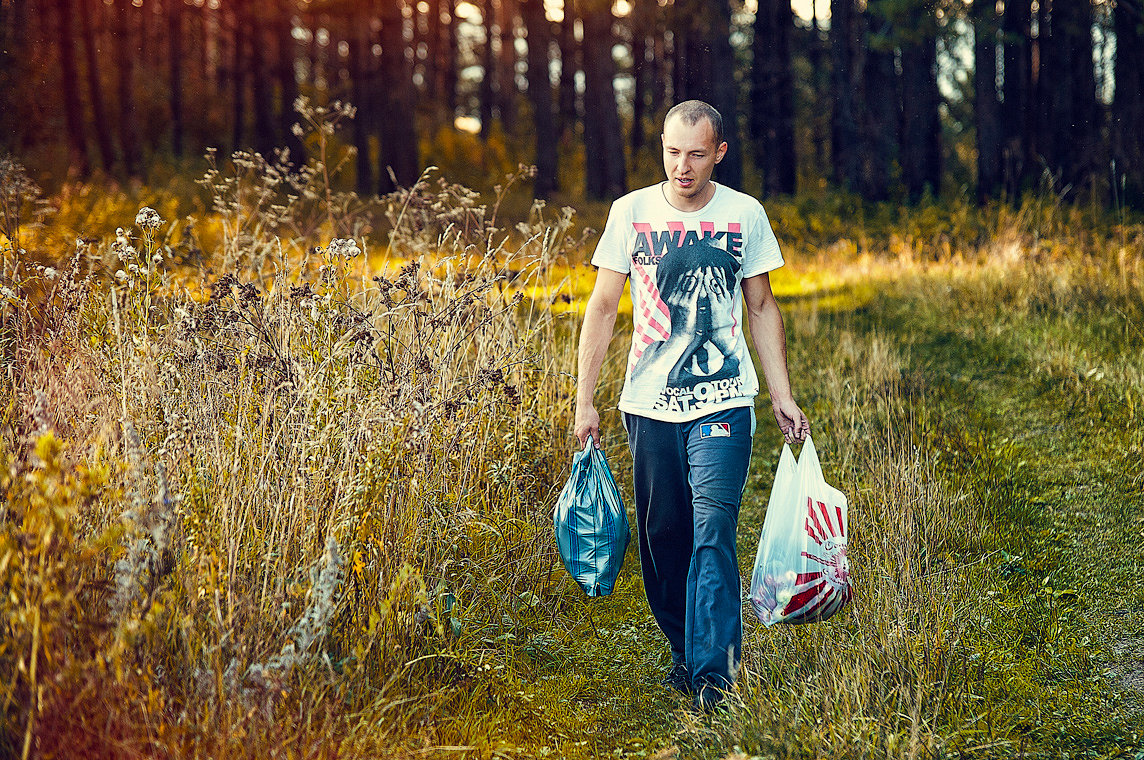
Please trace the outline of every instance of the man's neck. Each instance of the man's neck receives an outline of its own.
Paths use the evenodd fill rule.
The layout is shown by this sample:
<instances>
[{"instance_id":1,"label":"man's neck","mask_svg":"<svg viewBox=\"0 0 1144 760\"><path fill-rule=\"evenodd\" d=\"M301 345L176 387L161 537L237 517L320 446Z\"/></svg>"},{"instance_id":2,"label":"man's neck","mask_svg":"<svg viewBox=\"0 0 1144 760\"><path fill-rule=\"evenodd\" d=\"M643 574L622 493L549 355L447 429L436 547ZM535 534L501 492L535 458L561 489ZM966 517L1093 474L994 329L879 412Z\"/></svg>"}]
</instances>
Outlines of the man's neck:
<instances>
[{"instance_id":1,"label":"man's neck","mask_svg":"<svg viewBox=\"0 0 1144 760\"><path fill-rule=\"evenodd\" d=\"M669 205L679 211L687 213L698 211L705 207L714 197L717 187L713 181L708 181L702 189L694 196L686 198L673 197L673 193L669 191L671 187L670 180L661 184L662 192Z\"/></svg>"}]
</instances>

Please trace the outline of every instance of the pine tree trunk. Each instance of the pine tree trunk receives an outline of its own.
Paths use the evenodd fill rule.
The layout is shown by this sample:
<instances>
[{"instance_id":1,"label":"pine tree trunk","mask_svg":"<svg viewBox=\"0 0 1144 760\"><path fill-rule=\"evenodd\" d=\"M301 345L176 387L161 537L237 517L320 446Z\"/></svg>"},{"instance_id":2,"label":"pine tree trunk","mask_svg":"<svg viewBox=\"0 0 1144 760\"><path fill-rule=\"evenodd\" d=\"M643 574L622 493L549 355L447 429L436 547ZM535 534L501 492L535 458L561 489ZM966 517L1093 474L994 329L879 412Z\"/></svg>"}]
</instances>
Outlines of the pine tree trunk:
<instances>
[{"instance_id":1,"label":"pine tree trunk","mask_svg":"<svg viewBox=\"0 0 1144 760\"><path fill-rule=\"evenodd\" d=\"M1092 182L1098 161L1099 112L1097 107L1091 31L1092 25L1092 10L1089 0L1053 0L1046 36L1042 26L1042 80L1046 85L1043 90L1040 146L1042 155L1050 171L1060 176L1060 191L1070 188L1078 190Z\"/></svg>"},{"instance_id":2,"label":"pine tree trunk","mask_svg":"<svg viewBox=\"0 0 1144 760\"><path fill-rule=\"evenodd\" d=\"M272 26L276 44L276 54L275 77L278 87L278 118L279 130L284 137L284 144L288 151L291 161L296 164L304 163L306 159L305 147L301 140L294 134L293 127L297 120L294 104L298 96L297 78L295 69L296 57L296 44L293 37L292 16L294 8L291 0L278 0ZM365 118L364 114L359 114L359 118Z\"/></svg>"},{"instance_id":3,"label":"pine tree trunk","mask_svg":"<svg viewBox=\"0 0 1144 760\"><path fill-rule=\"evenodd\" d=\"M434 129L439 122L444 111L441 96L443 89L443 75L444 71L442 51L444 47L442 16L442 0L427 0L426 29L425 90L427 101L432 104L432 112L434 116Z\"/></svg>"},{"instance_id":4,"label":"pine tree trunk","mask_svg":"<svg viewBox=\"0 0 1144 760\"><path fill-rule=\"evenodd\" d=\"M584 141L586 156L586 192L592 199L615 199L626 192L626 170L622 136L614 88L615 66L611 53L613 42L611 0L592 0L583 4L583 56L585 75L585 113L591 117L584 120Z\"/></svg>"},{"instance_id":5,"label":"pine tree trunk","mask_svg":"<svg viewBox=\"0 0 1144 760\"><path fill-rule=\"evenodd\" d=\"M496 101L502 126L506 133L511 135L516 133L518 111L517 96L519 91L516 84L515 67L516 62L515 35L516 0L496 0L495 5L499 44L499 53L497 58L498 72L496 80Z\"/></svg>"},{"instance_id":6,"label":"pine tree trunk","mask_svg":"<svg viewBox=\"0 0 1144 760\"><path fill-rule=\"evenodd\" d=\"M812 12L811 41L808 53L811 75L810 87L813 106L812 107L811 139L813 144L814 162L812 174L816 176L826 172L825 157L829 131L829 109L819 107L826 99L829 85L827 79L828 75L823 64L823 47L821 27L816 3L812 2Z\"/></svg>"},{"instance_id":7,"label":"pine tree trunk","mask_svg":"<svg viewBox=\"0 0 1144 760\"><path fill-rule=\"evenodd\" d=\"M231 0L233 24L231 70L232 100L232 150L237 151L246 146L246 79L248 67L247 44L247 25L246 0Z\"/></svg>"},{"instance_id":8,"label":"pine tree trunk","mask_svg":"<svg viewBox=\"0 0 1144 760\"><path fill-rule=\"evenodd\" d=\"M1119 203L1129 203L1136 207L1144 206L1144 94L1144 6L1140 0L1120 0L1114 10L1114 26L1117 42L1114 74L1116 83L1112 107L1113 121L1112 135L1115 163L1113 168L1114 200Z\"/></svg>"},{"instance_id":9,"label":"pine tree trunk","mask_svg":"<svg viewBox=\"0 0 1144 760\"><path fill-rule=\"evenodd\" d=\"M528 52L528 93L533 113L537 173L534 182L534 193L536 198L547 198L558 187L557 134L549 66L550 29L542 0L521 0L520 7L527 34Z\"/></svg>"},{"instance_id":10,"label":"pine tree trunk","mask_svg":"<svg viewBox=\"0 0 1144 760\"><path fill-rule=\"evenodd\" d=\"M860 183L860 136L858 127L857 78L854 70L855 56L858 45L855 38L857 25L853 0L831 0L831 16L830 37L832 72L831 86L833 98L831 122L831 159L835 182L848 190L858 190Z\"/></svg>"},{"instance_id":11,"label":"pine tree trunk","mask_svg":"<svg viewBox=\"0 0 1144 760\"><path fill-rule=\"evenodd\" d=\"M494 116L495 82L497 68L493 40L493 17L494 11L493 0L484 0L482 7L482 17L485 35L485 39L482 48L482 78L479 93L479 107L480 133L482 139L487 141L491 130Z\"/></svg>"},{"instance_id":12,"label":"pine tree trunk","mask_svg":"<svg viewBox=\"0 0 1144 760\"><path fill-rule=\"evenodd\" d=\"M205 3L201 11L203 18L203 41L201 62L204 81L210 82L213 86L213 94L217 96L221 93L225 86L225 80L223 74L225 67L219 65L223 45L221 39L221 10L213 7L209 3Z\"/></svg>"},{"instance_id":13,"label":"pine tree trunk","mask_svg":"<svg viewBox=\"0 0 1144 760\"><path fill-rule=\"evenodd\" d=\"M561 70L559 84L559 131L562 136L575 133L580 119L580 112L575 84L575 76L580 67L579 47L574 33L577 14L576 3L584 0L564 0L564 16L560 24L559 35L559 44L561 60Z\"/></svg>"},{"instance_id":14,"label":"pine tree trunk","mask_svg":"<svg viewBox=\"0 0 1144 760\"><path fill-rule=\"evenodd\" d=\"M145 66L150 59L150 28L149 19L151 7L140 7L137 13L133 14L134 27L131 31L131 35L135 41L137 53L137 61Z\"/></svg>"},{"instance_id":15,"label":"pine tree trunk","mask_svg":"<svg viewBox=\"0 0 1144 760\"><path fill-rule=\"evenodd\" d=\"M55 5L56 36L60 65L61 88L63 93L65 123L69 152L69 172L73 172L81 178L85 178L90 175L90 161L83 129L83 112L78 80L77 65L75 58L75 39L70 3L66 0L56 0Z\"/></svg>"},{"instance_id":16,"label":"pine tree trunk","mask_svg":"<svg viewBox=\"0 0 1144 760\"><path fill-rule=\"evenodd\" d=\"M449 23L447 27L447 45L445 49L446 60L442 61L445 100L449 126L453 126L458 104L457 97L458 74L457 69L459 52L458 31L458 20L456 9L459 0L449 0Z\"/></svg>"},{"instance_id":17,"label":"pine tree trunk","mask_svg":"<svg viewBox=\"0 0 1144 760\"><path fill-rule=\"evenodd\" d=\"M647 98L650 84L649 77L651 66L648 55L651 46L648 44L654 22L653 7L647 0L637 0L631 14L633 95L632 100L632 120L630 142L632 154L636 155L645 143L645 121L647 110Z\"/></svg>"},{"instance_id":18,"label":"pine tree trunk","mask_svg":"<svg viewBox=\"0 0 1144 760\"><path fill-rule=\"evenodd\" d=\"M738 114L736 84L733 74L735 66L734 55L730 42L730 19L731 9L729 0L677 0L678 32L683 37L682 58L677 57L677 62L682 68L677 78L684 95L676 94L676 103L692 99L702 100L713 106L723 117L725 138L728 144L727 152L715 171L714 178L728 186L738 189L742 181L742 150L738 132Z\"/></svg>"},{"instance_id":19,"label":"pine tree trunk","mask_svg":"<svg viewBox=\"0 0 1144 760\"><path fill-rule=\"evenodd\" d=\"M710 50L709 86L710 98L709 103L719 111L723 119L724 135L728 148L722 161L717 165L714 177L724 185L736 189L742 188L742 142L739 131L739 116L737 87L734 75L735 67L734 52L731 45L731 28L732 0L711 0L707 10L710 21L707 29L710 35L707 40ZM793 132L790 136L790 148L793 155Z\"/></svg>"},{"instance_id":20,"label":"pine tree trunk","mask_svg":"<svg viewBox=\"0 0 1144 760\"><path fill-rule=\"evenodd\" d=\"M759 0L754 30L750 123L756 166L763 176L763 196L794 192L796 184L796 158L794 136L794 100L790 53L790 38L794 19L788 0Z\"/></svg>"},{"instance_id":21,"label":"pine tree trunk","mask_svg":"<svg viewBox=\"0 0 1144 760\"><path fill-rule=\"evenodd\" d=\"M690 57L693 47L691 29L693 12L690 6L691 0L680 0L671 6L670 20L672 35L672 102L678 104L694 97L690 87L693 77L691 73L693 62Z\"/></svg>"},{"instance_id":22,"label":"pine tree trunk","mask_svg":"<svg viewBox=\"0 0 1144 760\"><path fill-rule=\"evenodd\" d=\"M36 34L31 27L29 15L29 0L10 0L10 2L0 2L0 151L20 155L23 151L24 138L27 134L25 85L29 80L29 54L36 40L47 41L59 32L54 27L48 34ZM52 24L52 7L36 8L40 27Z\"/></svg>"},{"instance_id":23,"label":"pine tree trunk","mask_svg":"<svg viewBox=\"0 0 1144 760\"><path fill-rule=\"evenodd\" d=\"M910 200L916 202L928 191L936 198L941 188L941 146L940 97L936 77L936 32L932 27L928 30L924 28L918 38L908 42L901 48L903 129L902 140L902 164L903 182Z\"/></svg>"},{"instance_id":24,"label":"pine tree trunk","mask_svg":"<svg viewBox=\"0 0 1144 760\"><path fill-rule=\"evenodd\" d=\"M1002 140L1002 172L1005 191L1010 200L1017 204L1032 167L1031 154L1034 117L1031 45L1031 0L1009 0L1005 5L1002 20L1002 36L1004 47L1003 103L1001 112Z\"/></svg>"},{"instance_id":25,"label":"pine tree trunk","mask_svg":"<svg viewBox=\"0 0 1144 760\"><path fill-rule=\"evenodd\" d=\"M651 101L653 108L651 114L657 121L657 127L659 112L666 110L668 103L669 84L671 73L669 47L666 40L668 28L667 16L662 12L656 12L654 19L655 24L652 42L651 87Z\"/></svg>"},{"instance_id":26,"label":"pine tree trunk","mask_svg":"<svg viewBox=\"0 0 1144 760\"><path fill-rule=\"evenodd\" d=\"M352 103L358 108L357 113L352 125L353 140L356 152L355 161L355 184L359 193L368 194L374 186L369 141L369 132L366 117L371 107L370 98L370 89L367 85L369 75L366 56L369 49L368 34L369 30L368 19L356 15L350 31L349 44L349 66Z\"/></svg>"},{"instance_id":27,"label":"pine tree trunk","mask_svg":"<svg viewBox=\"0 0 1144 760\"><path fill-rule=\"evenodd\" d=\"M413 94L412 76L405 53L401 0L384 0L380 3L381 41L381 75L385 84L379 88L381 112L380 127L379 193L386 194L401 187L410 188L419 177L420 165L418 143L415 128L415 106Z\"/></svg>"},{"instance_id":28,"label":"pine tree trunk","mask_svg":"<svg viewBox=\"0 0 1144 760\"><path fill-rule=\"evenodd\" d=\"M431 110L434 115L435 127L440 113L440 57L440 48L442 48L442 35L440 19L440 0L426 0L426 52L426 60L424 60L424 95L427 101L433 105Z\"/></svg>"},{"instance_id":29,"label":"pine tree trunk","mask_svg":"<svg viewBox=\"0 0 1144 760\"><path fill-rule=\"evenodd\" d=\"M872 201L884 201L889 198L892 167L898 156L902 117L901 102L895 65L892 23L867 9L865 18L866 50L862 74L865 94L862 110L862 140L864 147L864 165L858 187L863 198Z\"/></svg>"},{"instance_id":30,"label":"pine tree trunk","mask_svg":"<svg viewBox=\"0 0 1144 760\"><path fill-rule=\"evenodd\" d=\"M19 97L17 88L22 79L20 69L25 46L22 41L26 39L26 30L22 23L26 20L25 0L15 0L11 4L0 2L0 153L18 153Z\"/></svg>"},{"instance_id":31,"label":"pine tree trunk","mask_svg":"<svg viewBox=\"0 0 1144 760\"><path fill-rule=\"evenodd\" d=\"M254 124L254 138L253 143L256 151L265 157L271 157L277 145L277 137L273 112L271 81L265 50L267 42L266 25L264 17L265 11L262 5L255 5L250 10L249 18L251 83Z\"/></svg>"},{"instance_id":32,"label":"pine tree trunk","mask_svg":"<svg viewBox=\"0 0 1144 760\"><path fill-rule=\"evenodd\" d=\"M975 114L977 126L977 197L979 204L998 196L1002 182L1002 139L1001 104L997 92L997 40L998 26L995 5L983 0L976 0L973 7L975 54Z\"/></svg>"},{"instance_id":33,"label":"pine tree trunk","mask_svg":"<svg viewBox=\"0 0 1144 760\"><path fill-rule=\"evenodd\" d=\"M183 99L183 0L166 0L166 17L167 23L169 104L171 119L171 153L177 158L183 157L185 150L185 134Z\"/></svg>"},{"instance_id":34,"label":"pine tree trunk","mask_svg":"<svg viewBox=\"0 0 1144 760\"><path fill-rule=\"evenodd\" d=\"M85 51L87 87L92 107L93 125L102 166L105 171L113 172L116 161L113 137L106 109L106 103L100 76L98 41L93 22L93 16L96 10L95 3L99 0L82 0L79 6L79 12Z\"/></svg>"},{"instance_id":35,"label":"pine tree trunk","mask_svg":"<svg viewBox=\"0 0 1144 760\"><path fill-rule=\"evenodd\" d=\"M142 171L135 101L135 66L138 47L135 41L132 28L136 13L131 0L119 0L114 16L116 21L116 45L118 49L118 94L120 121L119 125L121 152L127 174L132 177L139 177Z\"/></svg>"}]
</instances>

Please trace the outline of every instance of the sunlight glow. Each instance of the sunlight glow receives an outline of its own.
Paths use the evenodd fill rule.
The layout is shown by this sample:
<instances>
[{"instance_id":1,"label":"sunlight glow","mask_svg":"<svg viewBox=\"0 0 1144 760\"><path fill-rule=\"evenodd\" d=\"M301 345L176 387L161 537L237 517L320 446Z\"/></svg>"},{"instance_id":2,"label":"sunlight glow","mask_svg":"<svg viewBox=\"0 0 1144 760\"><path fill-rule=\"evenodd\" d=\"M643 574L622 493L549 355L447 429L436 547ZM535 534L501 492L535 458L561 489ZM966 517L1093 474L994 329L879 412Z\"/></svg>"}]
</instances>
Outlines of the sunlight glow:
<instances>
[{"instance_id":1,"label":"sunlight glow","mask_svg":"<svg viewBox=\"0 0 1144 760\"><path fill-rule=\"evenodd\" d=\"M814 17L815 9L820 23L830 18L830 0L792 0L792 9L794 13L802 19L809 21Z\"/></svg>"},{"instance_id":2,"label":"sunlight glow","mask_svg":"<svg viewBox=\"0 0 1144 760\"><path fill-rule=\"evenodd\" d=\"M471 116L460 116L455 119L454 126L460 131L475 135L480 133L481 125L479 119Z\"/></svg>"},{"instance_id":3,"label":"sunlight glow","mask_svg":"<svg viewBox=\"0 0 1144 760\"><path fill-rule=\"evenodd\" d=\"M455 8L455 13L459 19L470 21L477 19L474 23L478 22L481 14L479 9L473 4L466 0L462 0L462 2L458 3Z\"/></svg>"}]
</instances>

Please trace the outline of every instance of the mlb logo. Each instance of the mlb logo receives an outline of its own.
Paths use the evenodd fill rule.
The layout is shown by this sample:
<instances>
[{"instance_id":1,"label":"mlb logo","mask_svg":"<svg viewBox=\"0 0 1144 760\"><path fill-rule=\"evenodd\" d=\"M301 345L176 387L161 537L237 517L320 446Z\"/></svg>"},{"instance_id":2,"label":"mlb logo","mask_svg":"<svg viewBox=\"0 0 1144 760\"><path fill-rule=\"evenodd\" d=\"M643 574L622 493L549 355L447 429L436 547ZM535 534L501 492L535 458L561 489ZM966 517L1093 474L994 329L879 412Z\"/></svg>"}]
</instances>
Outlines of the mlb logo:
<instances>
[{"instance_id":1,"label":"mlb logo","mask_svg":"<svg viewBox=\"0 0 1144 760\"><path fill-rule=\"evenodd\" d=\"M731 432L729 423L703 423L700 427L700 432L701 438L726 437L731 437Z\"/></svg>"}]
</instances>

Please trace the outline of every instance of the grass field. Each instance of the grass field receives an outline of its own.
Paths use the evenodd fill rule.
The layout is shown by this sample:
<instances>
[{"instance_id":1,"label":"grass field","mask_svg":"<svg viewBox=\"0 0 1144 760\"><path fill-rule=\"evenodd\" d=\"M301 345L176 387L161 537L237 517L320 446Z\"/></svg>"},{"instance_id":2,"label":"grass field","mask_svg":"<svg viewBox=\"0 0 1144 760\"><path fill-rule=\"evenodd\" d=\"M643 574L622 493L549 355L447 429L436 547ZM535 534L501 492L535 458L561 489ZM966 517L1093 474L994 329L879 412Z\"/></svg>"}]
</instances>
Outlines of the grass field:
<instances>
[{"instance_id":1,"label":"grass field","mask_svg":"<svg viewBox=\"0 0 1144 760\"><path fill-rule=\"evenodd\" d=\"M207 177L208 201L192 222L162 193L108 197L77 188L43 228L6 226L2 298L4 511L0 533L2 757L847 757L1139 757L1144 607L1136 548L1144 523L1144 225L1034 197L1017 208L859 209L840 197L768 206L789 263L773 277L787 321L792 385L810 420L828 480L849 494L855 603L829 623L765 630L746 615L741 705L714 717L698 716L658 681L668 653L644 604L634 549L612 597L585 600L560 566L551 534L551 507L568 470L577 312L592 279L571 213L538 206L510 224L498 212L511 182L488 197L430 179L410 193L371 204L338 192L317 169L287 182L255 158L245 157ZM781 441L762 397L753 464L740 522L740 564L747 578ZM607 454L627 489L627 449L614 409L605 418ZM604 373L604 396L618 394L622 333ZM162 221L137 210L142 198Z\"/></svg>"}]
</instances>

